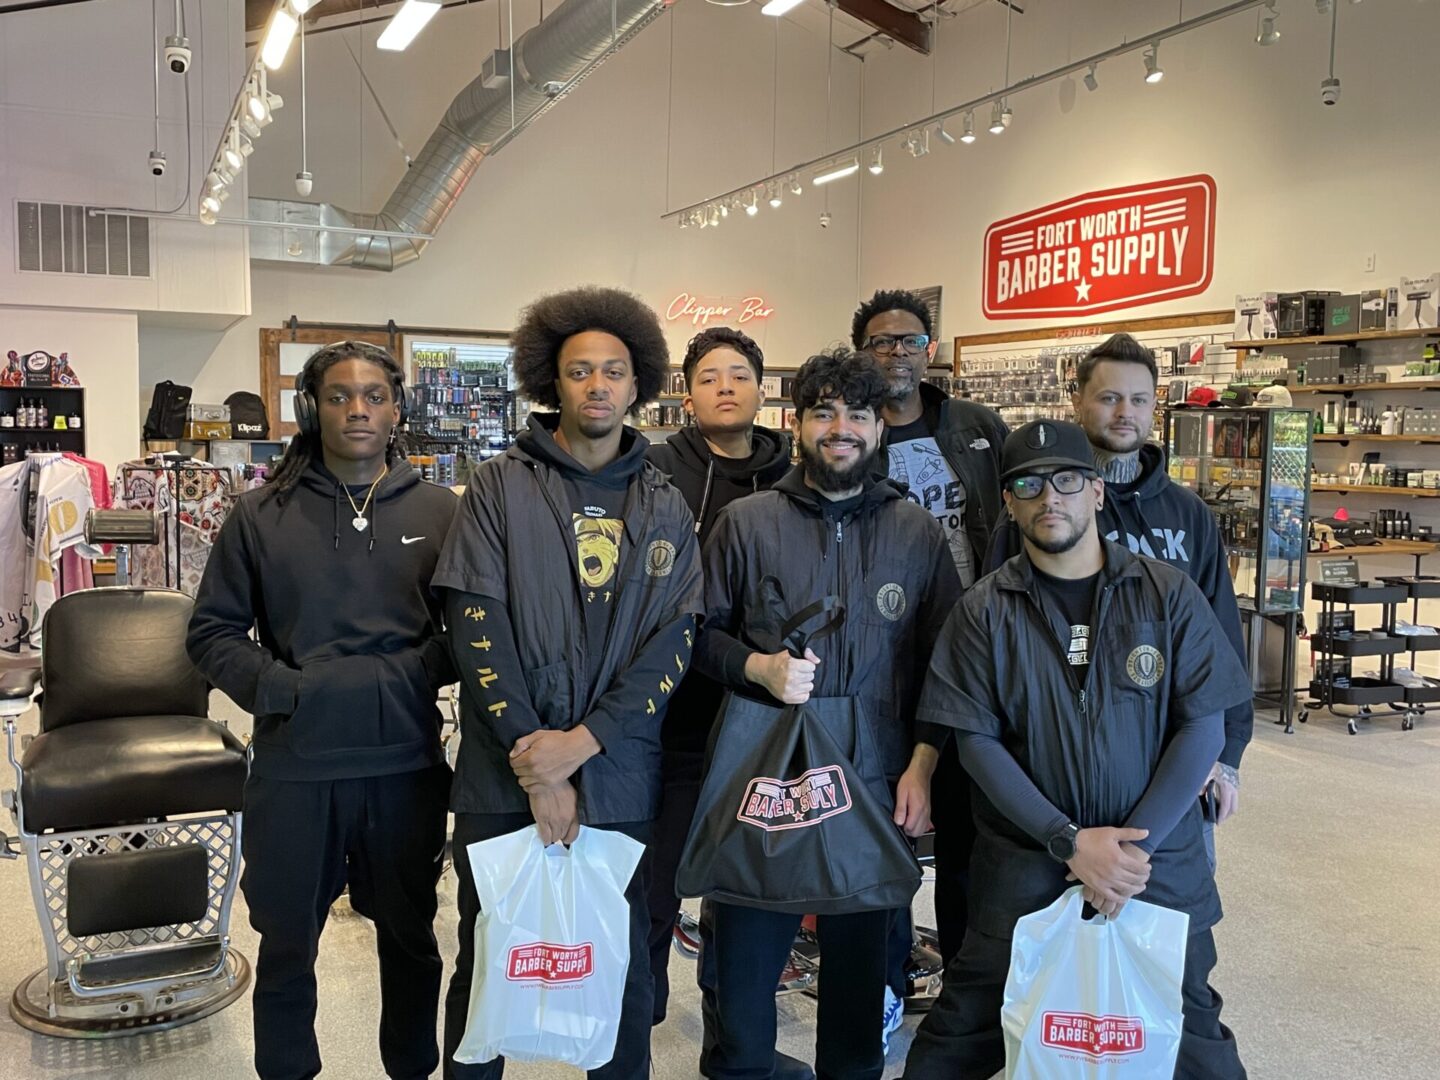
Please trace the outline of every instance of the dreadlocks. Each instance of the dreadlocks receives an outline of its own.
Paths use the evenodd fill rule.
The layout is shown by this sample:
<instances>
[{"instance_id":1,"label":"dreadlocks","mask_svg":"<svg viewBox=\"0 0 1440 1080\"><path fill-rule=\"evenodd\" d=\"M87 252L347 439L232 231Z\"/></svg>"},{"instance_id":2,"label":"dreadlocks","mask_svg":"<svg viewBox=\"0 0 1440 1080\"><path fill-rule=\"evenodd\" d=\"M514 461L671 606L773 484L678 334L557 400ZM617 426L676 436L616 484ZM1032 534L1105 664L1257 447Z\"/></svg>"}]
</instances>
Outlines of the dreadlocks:
<instances>
[{"instance_id":1,"label":"dreadlocks","mask_svg":"<svg viewBox=\"0 0 1440 1080\"><path fill-rule=\"evenodd\" d=\"M394 400L399 402L404 382L403 369L389 352L381 347L358 341L342 341L323 347L312 355L295 381L296 393L308 393L316 398L325 372L340 361L356 359L373 364L386 372ZM265 498L275 497L283 504L320 451L320 438L301 431L293 437L279 465L269 479ZM396 441L393 436L386 453L387 465L393 464L398 455Z\"/></svg>"}]
</instances>

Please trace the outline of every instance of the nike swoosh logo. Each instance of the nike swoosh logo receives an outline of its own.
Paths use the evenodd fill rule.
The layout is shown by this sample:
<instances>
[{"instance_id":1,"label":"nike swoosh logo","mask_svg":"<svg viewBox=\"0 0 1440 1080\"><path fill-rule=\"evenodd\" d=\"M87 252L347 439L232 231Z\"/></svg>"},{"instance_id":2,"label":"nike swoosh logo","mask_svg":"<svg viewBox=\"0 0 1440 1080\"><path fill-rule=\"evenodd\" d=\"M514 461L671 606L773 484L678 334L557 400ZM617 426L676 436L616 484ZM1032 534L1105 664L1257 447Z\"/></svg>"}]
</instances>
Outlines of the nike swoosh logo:
<instances>
[{"instance_id":1,"label":"nike swoosh logo","mask_svg":"<svg viewBox=\"0 0 1440 1080\"><path fill-rule=\"evenodd\" d=\"M426 538L426 536L409 537L401 536L401 542L404 545L408 545L417 542Z\"/></svg>"}]
</instances>

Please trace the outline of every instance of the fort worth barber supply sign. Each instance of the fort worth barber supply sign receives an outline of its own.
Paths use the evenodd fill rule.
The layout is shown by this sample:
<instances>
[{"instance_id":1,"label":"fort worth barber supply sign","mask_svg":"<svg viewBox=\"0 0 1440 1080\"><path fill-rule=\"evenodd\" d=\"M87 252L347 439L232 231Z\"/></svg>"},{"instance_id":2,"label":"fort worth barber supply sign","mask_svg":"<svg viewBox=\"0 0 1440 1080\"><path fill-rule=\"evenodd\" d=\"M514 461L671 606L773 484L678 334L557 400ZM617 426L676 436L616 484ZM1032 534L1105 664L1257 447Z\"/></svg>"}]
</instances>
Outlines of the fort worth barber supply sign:
<instances>
[{"instance_id":1,"label":"fort worth barber supply sign","mask_svg":"<svg viewBox=\"0 0 1440 1080\"><path fill-rule=\"evenodd\" d=\"M1199 294L1208 288L1213 272L1216 184L1208 174L1088 193L995 223L985 232L983 312L990 319L1050 318L1101 313Z\"/></svg>"}]
</instances>

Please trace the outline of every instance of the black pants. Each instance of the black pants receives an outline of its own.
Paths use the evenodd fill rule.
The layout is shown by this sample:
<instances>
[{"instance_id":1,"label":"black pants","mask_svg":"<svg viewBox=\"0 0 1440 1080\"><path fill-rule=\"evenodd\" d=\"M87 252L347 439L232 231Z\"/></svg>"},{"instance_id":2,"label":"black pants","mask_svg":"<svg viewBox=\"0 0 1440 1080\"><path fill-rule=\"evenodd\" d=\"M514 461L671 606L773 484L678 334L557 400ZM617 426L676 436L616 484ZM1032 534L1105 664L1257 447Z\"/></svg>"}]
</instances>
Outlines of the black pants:
<instances>
[{"instance_id":1,"label":"black pants","mask_svg":"<svg viewBox=\"0 0 1440 1080\"><path fill-rule=\"evenodd\" d=\"M971 779L960 764L955 748L951 745L942 753L932 781L932 817L935 827L935 880L934 903L941 956L947 966L959 949L967 931L969 865L975 837L974 823L970 800Z\"/></svg>"},{"instance_id":2,"label":"black pants","mask_svg":"<svg viewBox=\"0 0 1440 1080\"><path fill-rule=\"evenodd\" d=\"M459 885L459 952L445 1002L443 1077L447 1080L499 1080L504 1070L503 1056L484 1063L464 1064L452 1060L466 1029L474 961L475 923L480 907L466 848L471 844L510 833L534 824L529 813L513 814L456 814L453 838L454 864ZM630 910L630 957L623 995L620 1025L614 1055L608 1064L587 1074L593 1080L646 1080L649 1073L653 984L646 952L649 917L646 904L648 875L643 857L625 892ZM650 822L598 826L623 833L642 843L648 843L653 828Z\"/></svg>"},{"instance_id":3,"label":"black pants","mask_svg":"<svg viewBox=\"0 0 1440 1080\"><path fill-rule=\"evenodd\" d=\"M946 969L942 993L916 1034L906 1064L905 1080L987 1080L1006 1064L1001 1024L1004 987L1009 968L1011 941L970 931L967 935L958 956ZM1222 998L1207 983L1217 958L1212 931L1206 930L1189 935L1182 983L1183 1027L1174 1080L1246 1080L1233 1033L1220 1020Z\"/></svg>"},{"instance_id":4,"label":"black pants","mask_svg":"<svg viewBox=\"0 0 1440 1080\"><path fill-rule=\"evenodd\" d=\"M673 927L681 905L675 890L676 873L700 794L704 768L704 752L665 751L662 766L663 785L661 811L654 825L653 843L647 848L646 857L649 862L648 906L650 918L648 952L654 987L653 1024L658 1025L665 1020L669 991L668 967L671 953Z\"/></svg>"},{"instance_id":5,"label":"black pants","mask_svg":"<svg viewBox=\"0 0 1440 1080\"><path fill-rule=\"evenodd\" d=\"M712 906L717 1005L705 1074L713 1080L769 1080L775 1063L776 1026L775 989L802 917L716 902ZM881 1031L887 961L887 942L893 915L889 910L821 917L816 920L823 968L819 989L815 1071L819 1080L878 1080L883 1071Z\"/></svg>"},{"instance_id":6,"label":"black pants","mask_svg":"<svg viewBox=\"0 0 1440 1080\"><path fill-rule=\"evenodd\" d=\"M442 764L429 769L383 777L321 782L278 781L252 776L245 786L242 846L245 864L241 882L253 927L260 935L253 999L256 1071L261 1080L309 1080L322 1070L314 1026L317 998L314 964L329 909L349 882L355 908L375 922L381 989L380 1055L386 1074L395 1080L427 1078L439 1064L435 1033L442 964L433 930L451 774Z\"/></svg>"}]
</instances>

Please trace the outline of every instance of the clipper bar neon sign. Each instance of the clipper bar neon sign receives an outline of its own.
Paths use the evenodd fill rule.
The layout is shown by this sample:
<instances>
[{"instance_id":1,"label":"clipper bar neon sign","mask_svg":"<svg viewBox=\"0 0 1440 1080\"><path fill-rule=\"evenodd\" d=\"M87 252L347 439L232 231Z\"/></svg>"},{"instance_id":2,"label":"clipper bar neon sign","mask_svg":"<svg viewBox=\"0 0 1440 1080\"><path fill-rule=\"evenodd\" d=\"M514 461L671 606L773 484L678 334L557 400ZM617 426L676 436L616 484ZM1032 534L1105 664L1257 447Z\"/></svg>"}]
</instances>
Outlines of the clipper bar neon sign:
<instances>
[{"instance_id":1,"label":"clipper bar neon sign","mask_svg":"<svg viewBox=\"0 0 1440 1080\"><path fill-rule=\"evenodd\" d=\"M768 319L775 310L760 296L749 296L736 300L725 298L701 298L684 291L675 297L666 308L665 317L667 321L689 320L695 328L702 329L714 320L731 321L737 325L742 325L758 320Z\"/></svg>"}]
</instances>

